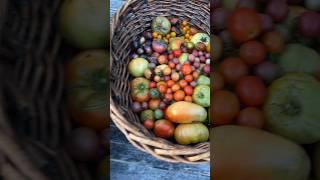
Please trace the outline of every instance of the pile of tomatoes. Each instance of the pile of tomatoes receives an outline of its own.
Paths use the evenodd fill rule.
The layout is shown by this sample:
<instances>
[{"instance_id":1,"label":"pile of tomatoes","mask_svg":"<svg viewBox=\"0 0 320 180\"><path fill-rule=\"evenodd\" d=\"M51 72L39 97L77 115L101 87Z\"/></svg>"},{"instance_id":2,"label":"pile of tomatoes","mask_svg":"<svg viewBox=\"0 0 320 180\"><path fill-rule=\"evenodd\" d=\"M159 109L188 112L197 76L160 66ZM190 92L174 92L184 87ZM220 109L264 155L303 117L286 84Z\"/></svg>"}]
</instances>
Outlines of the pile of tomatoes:
<instances>
[{"instance_id":1,"label":"pile of tomatoes","mask_svg":"<svg viewBox=\"0 0 320 180\"><path fill-rule=\"evenodd\" d=\"M186 144L202 142L208 140L209 133L207 127L201 123L185 126L181 125L176 127L176 123L180 124L198 122L204 122L207 118L207 109L210 105L210 44L210 38L208 34L204 33L193 27L185 20L180 20L174 17L169 19L165 17L159 16L153 19L151 25L152 32L148 31L145 32L133 42L133 52L128 66L128 70L132 78L130 84L131 96L133 101L132 106L133 111L139 114L141 120L145 128L153 131L156 136L163 138L170 139L174 136L176 141L181 144ZM189 108L195 108L194 114L188 114ZM188 133L193 137L184 137Z\"/></svg>"},{"instance_id":2,"label":"pile of tomatoes","mask_svg":"<svg viewBox=\"0 0 320 180\"><path fill-rule=\"evenodd\" d=\"M302 43L314 41L311 38L318 38L320 32L319 13L311 9L307 10L299 6L303 1L296 2L283 0L275 1L260 1L248 0L230 1L224 0L213 2L212 24L214 33L213 38L213 60L215 64L213 72L213 115L213 125L217 126L229 124L235 124L259 128L263 128L265 123L264 114L262 108L267 96L267 88L273 81L283 75L282 69L275 61L276 57L284 51L287 42L298 42Z\"/></svg>"}]
</instances>

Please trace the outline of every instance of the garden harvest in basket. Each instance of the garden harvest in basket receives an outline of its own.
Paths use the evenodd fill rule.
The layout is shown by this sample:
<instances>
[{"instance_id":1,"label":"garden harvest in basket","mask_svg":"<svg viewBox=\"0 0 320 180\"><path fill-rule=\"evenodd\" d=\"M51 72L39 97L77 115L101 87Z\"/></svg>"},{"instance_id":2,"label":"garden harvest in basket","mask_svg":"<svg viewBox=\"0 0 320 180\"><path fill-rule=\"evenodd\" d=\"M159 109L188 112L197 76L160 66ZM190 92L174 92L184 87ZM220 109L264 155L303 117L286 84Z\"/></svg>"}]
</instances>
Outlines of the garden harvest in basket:
<instances>
[{"instance_id":1,"label":"garden harvest in basket","mask_svg":"<svg viewBox=\"0 0 320 180\"><path fill-rule=\"evenodd\" d=\"M212 45L214 57L213 83L212 128L214 135L211 140L215 159L213 163L213 179L242 179L263 180L267 179L284 180L308 180L313 171L312 179L320 180L320 147L320 84L319 80L320 64L320 13L320 0L221 0L214 4L211 16L214 33Z\"/></svg>"},{"instance_id":2,"label":"garden harvest in basket","mask_svg":"<svg viewBox=\"0 0 320 180\"><path fill-rule=\"evenodd\" d=\"M159 16L153 19L151 25L152 32L148 31L144 32L142 36L137 38L133 43L133 53L127 69L132 77L130 82L132 102L133 101L132 107L134 112L138 113L141 121L146 128L153 131L155 136L167 139L174 139L177 143L185 145L209 141L209 133L207 125L208 121L208 110L210 106L210 38L208 34L201 32L196 28L191 26L186 20L180 20L176 18L168 18Z\"/></svg>"}]
</instances>

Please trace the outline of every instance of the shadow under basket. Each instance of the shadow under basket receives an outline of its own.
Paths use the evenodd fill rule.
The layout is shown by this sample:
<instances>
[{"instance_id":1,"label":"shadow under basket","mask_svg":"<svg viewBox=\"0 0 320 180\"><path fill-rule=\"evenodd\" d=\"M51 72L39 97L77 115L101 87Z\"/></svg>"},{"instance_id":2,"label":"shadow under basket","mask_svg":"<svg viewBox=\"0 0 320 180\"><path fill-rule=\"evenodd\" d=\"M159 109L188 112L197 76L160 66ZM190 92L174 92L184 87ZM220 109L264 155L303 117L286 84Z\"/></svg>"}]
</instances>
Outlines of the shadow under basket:
<instances>
[{"instance_id":1,"label":"shadow under basket","mask_svg":"<svg viewBox=\"0 0 320 180\"><path fill-rule=\"evenodd\" d=\"M152 19L157 16L176 17L182 20L187 19L190 24L209 34L210 34L210 4L209 0L164 0L160 1L154 0L127 0L115 15L112 20L112 36L111 49L112 53L111 72L111 90L110 107L111 117L116 126L121 130L131 144L142 151L146 152L161 160L176 163L186 163L190 164L207 163L210 161L210 149L209 142L201 143L190 146L179 145L164 139L155 137L153 133L145 128L141 123L137 114L133 112L131 108L132 100L130 94L130 76L127 69L128 63L130 59L131 45L144 31L150 30Z\"/></svg>"}]
</instances>

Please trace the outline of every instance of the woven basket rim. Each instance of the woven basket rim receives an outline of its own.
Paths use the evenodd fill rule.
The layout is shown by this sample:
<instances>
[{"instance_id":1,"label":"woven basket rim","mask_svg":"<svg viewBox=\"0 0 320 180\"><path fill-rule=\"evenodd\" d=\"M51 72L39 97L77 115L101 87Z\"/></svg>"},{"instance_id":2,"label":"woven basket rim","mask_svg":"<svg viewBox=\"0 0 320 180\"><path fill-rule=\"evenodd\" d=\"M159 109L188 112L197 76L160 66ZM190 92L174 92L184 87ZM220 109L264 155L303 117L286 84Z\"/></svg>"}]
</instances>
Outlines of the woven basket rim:
<instances>
[{"instance_id":1,"label":"woven basket rim","mask_svg":"<svg viewBox=\"0 0 320 180\"><path fill-rule=\"evenodd\" d=\"M159 159L165 161L175 163L182 163L193 164L206 163L210 162L210 148L208 144L204 145L200 144L193 146L184 146L176 144L173 145L168 143L159 142L146 136L140 131L134 127L130 126L130 122L122 115L121 110L118 109L113 99L113 92L111 89L110 104L110 115L112 120L117 127L125 136L130 143L141 151L146 152ZM111 28L111 42L113 39L114 33L120 22L119 18L125 14L126 10L129 6L138 0L127 0L117 11L112 17ZM113 54L111 46L110 67L112 67L113 61ZM200 148L204 146L206 148ZM148 2L151 0L147 0Z\"/></svg>"}]
</instances>

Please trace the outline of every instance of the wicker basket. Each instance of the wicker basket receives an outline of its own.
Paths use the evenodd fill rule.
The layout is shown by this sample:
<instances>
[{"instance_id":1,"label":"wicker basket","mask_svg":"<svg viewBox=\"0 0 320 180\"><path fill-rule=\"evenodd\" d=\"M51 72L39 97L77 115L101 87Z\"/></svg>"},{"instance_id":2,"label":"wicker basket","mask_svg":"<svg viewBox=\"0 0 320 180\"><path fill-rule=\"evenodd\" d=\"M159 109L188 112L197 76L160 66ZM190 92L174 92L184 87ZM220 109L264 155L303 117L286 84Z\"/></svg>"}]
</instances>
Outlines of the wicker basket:
<instances>
[{"instance_id":1,"label":"wicker basket","mask_svg":"<svg viewBox=\"0 0 320 180\"><path fill-rule=\"evenodd\" d=\"M88 168L85 164L76 163L71 159L61 146L64 138L70 131L72 127L71 122L64 104L64 73L63 65L65 59L69 58L63 45L56 27L56 14L61 0L0 0L0 76L1 80L0 93L1 100L0 109L0 173L1 179L10 180L30 179L35 180L50 179L69 180L92 179L89 174ZM72 47L67 50L72 56Z\"/></svg>"},{"instance_id":2,"label":"wicker basket","mask_svg":"<svg viewBox=\"0 0 320 180\"><path fill-rule=\"evenodd\" d=\"M132 102L130 95L129 80L129 74L127 71L127 67L129 59L129 55L131 50L131 44L141 33L150 28L150 21L156 16L173 16L182 19L188 19L191 24L210 34L210 4L209 0L164 0L160 1L156 0L128 0L113 17L112 24L112 42L111 46L112 54L111 85L111 103L110 108L112 120L123 133L132 145L143 151L148 153L161 160L177 163L187 163L192 164L197 163L210 162L210 157L209 142L199 144L192 146L186 146L178 145L166 140L154 136L153 133L145 129L141 123L138 116L129 108Z\"/></svg>"}]
</instances>

